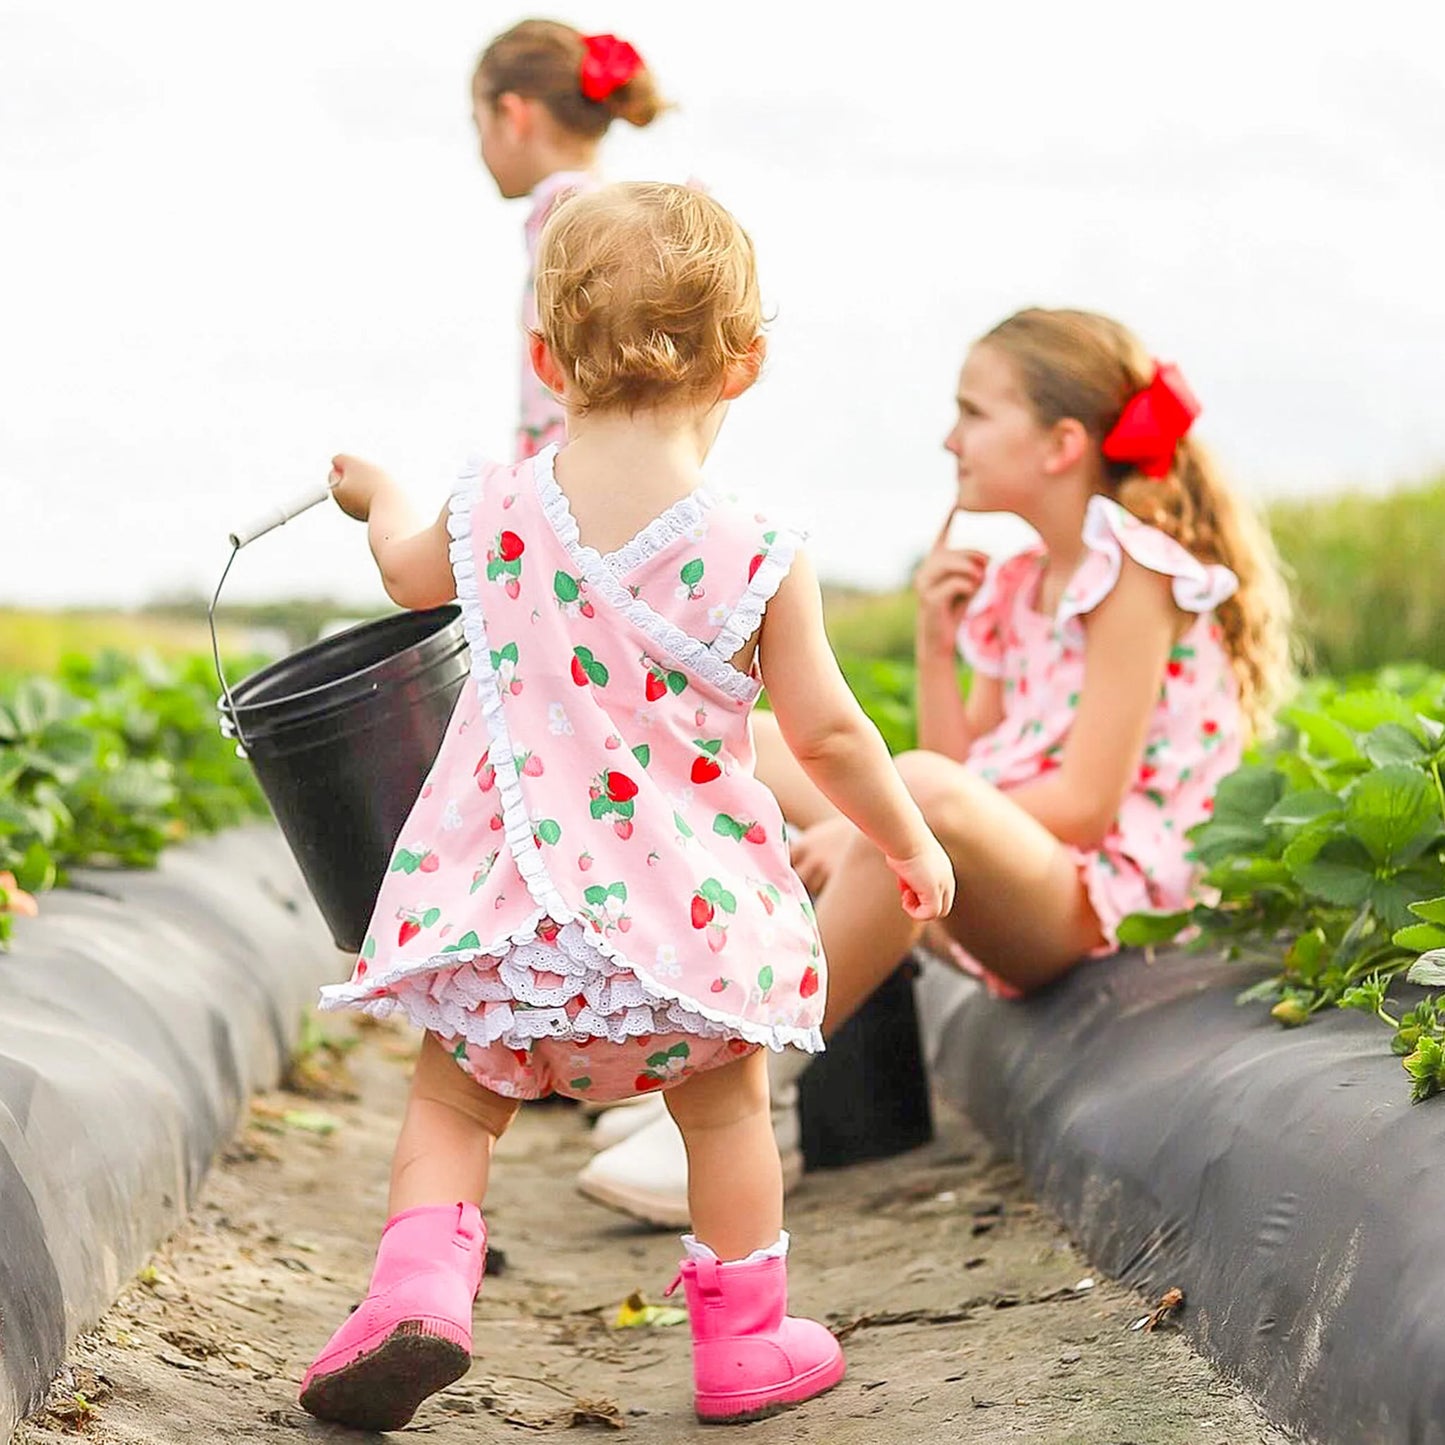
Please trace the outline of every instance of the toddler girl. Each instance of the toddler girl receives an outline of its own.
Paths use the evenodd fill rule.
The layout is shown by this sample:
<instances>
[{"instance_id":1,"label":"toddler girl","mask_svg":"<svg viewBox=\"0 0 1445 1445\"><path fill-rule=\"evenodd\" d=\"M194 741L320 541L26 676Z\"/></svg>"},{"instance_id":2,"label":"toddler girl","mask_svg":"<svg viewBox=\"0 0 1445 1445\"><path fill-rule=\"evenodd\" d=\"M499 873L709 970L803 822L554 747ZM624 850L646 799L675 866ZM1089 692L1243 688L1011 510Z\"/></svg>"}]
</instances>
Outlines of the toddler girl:
<instances>
[{"instance_id":1,"label":"toddler girl","mask_svg":"<svg viewBox=\"0 0 1445 1445\"><path fill-rule=\"evenodd\" d=\"M663 1089L690 1156L691 1234L680 1271L692 1324L697 1415L710 1421L749 1418L829 1389L844 1373L839 1346L819 1323L787 1317L781 1173L769 1119L766 1050L820 1050L825 965L808 896L790 867L777 803L755 776L750 713L765 682L782 736L815 786L876 845L894 882L889 906L925 922L952 907L952 871L840 674L824 637L818 586L793 531L715 492L699 475L730 401L753 384L764 354L751 241L721 205L686 187L635 184L601 189L559 205L540 239L533 365L569 409L569 444L518 464L472 469L434 525L418 527L397 488L380 470L345 456L334 461L337 502L367 523L387 592L405 607L461 600L473 674L398 845L351 981L324 991L325 1006L403 1012L426 1033L394 1159L389 1211L368 1296L307 1371L300 1401L312 1414L367 1429L398 1428L427 1396L465 1372L486 1235L480 1214L493 1148L522 1100L554 1092L597 1101Z\"/></svg>"},{"instance_id":2,"label":"toddler girl","mask_svg":"<svg viewBox=\"0 0 1445 1445\"><path fill-rule=\"evenodd\" d=\"M529 18L493 39L480 58L472 82L474 121L479 134L481 157L504 199L530 197L532 205L524 228L530 269L523 295L523 323L528 335L536 329L537 317L533 279L538 239L551 209L562 195L596 188L599 148L614 118L640 127L648 125L665 109L652 76L633 45L610 34L586 35L563 23ZM565 440L565 412L561 401L539 379L524 352L521 381L521 413L516 450L518 461Z\"/></svg>"}]
</instances>

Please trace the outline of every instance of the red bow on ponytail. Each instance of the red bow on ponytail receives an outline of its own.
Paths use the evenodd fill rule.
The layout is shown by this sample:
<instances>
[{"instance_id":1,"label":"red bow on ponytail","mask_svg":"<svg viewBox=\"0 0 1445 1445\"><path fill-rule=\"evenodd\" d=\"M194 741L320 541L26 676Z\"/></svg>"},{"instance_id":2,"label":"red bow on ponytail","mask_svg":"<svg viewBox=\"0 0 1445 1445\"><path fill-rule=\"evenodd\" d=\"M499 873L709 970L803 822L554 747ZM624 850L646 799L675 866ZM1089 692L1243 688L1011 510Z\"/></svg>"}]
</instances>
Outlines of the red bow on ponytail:
<instances>
[{"instance_id":1,"label":"red bow on ponytail","mask_svg":"<svg viewBox=\"0 0 1445 1445\"><path fill-rule=\"evenodd\" d=\"M643 67L643 61L633 46L611 34L599 34L582 37L585 53L580 72L581 90L586 99L601 102L634 79Z\"/></svg>"},{"instance_id":2,"label":"red bow on ponytail","mask_svg":"<svg viewBox=\"0 0 1445 1445\"><path fill-rule=\"evenodd\" d=\"M1109 460L1133 465L1145 476L1156 480L1165 478L1172 467L1176 450L1202 409L1175 365L1156 363L1155 375L1148 386L1134 394L1125 405L1118 421L1102 442L1103 455Z\"/></svg>"}]
</instances>

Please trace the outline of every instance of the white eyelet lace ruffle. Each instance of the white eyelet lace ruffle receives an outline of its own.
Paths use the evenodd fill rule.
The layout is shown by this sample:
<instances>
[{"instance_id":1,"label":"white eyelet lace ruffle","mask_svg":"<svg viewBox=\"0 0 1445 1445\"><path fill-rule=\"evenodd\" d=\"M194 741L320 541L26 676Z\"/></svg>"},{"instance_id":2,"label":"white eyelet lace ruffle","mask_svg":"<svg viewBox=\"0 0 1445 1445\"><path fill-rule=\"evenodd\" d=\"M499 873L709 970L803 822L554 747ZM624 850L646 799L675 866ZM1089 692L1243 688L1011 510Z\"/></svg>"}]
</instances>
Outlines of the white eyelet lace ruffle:
<instances>
[{"instance_id":1,"label":"white eyelet lace ruffle","mask_svg":"<svg viewBox=\"0 0 1445 1445\"><path fill-rule=\"evenodd\" d=\"M1088 502L1082 535L1085 546L1105 565L1083 563L1061 598L1055 622L1060 626L1093 610L1111 591L1119 579L1124 553L1148 569L1169 577L1174 601L1181 610L1195 614L1208 613L1235 593L1239 582L1232 570L1221 564L1205 564L1163 532L1139 520L1117 502L1096 493Z\"/></svg>"},{"instance_id":2,"label":"white eyelet lace ruffle","mask_svg":"<svg viewBox=\"0 0 1445 1445\"><path fill-rule=\"evenodd\" d=\"M729 660L711 651L708 644L692 637L631 594L598 551L581 544L579 531L566 497L557 484L553 470L556 447L546 448L533 459L535 483L542 508L557 536L590 586L615 610L626 616L629 622L650 639L656 650L670 656L679 666L735 704L752 704L762 687L756 679L733 667ZM694 501L698 494L683 501ZM662 522L668 513L655 520Z\"/></svg>"},{"instance_id":3,"label":"white eyelet lace ruffle","mask_svg":"<svg viewBox=\"0 0 1445 1445\"><path fill-rule=\"evenodd\" d=\"M791 528L779 528L762 561L746 589L711 645L710 651L721 659L732 659L760 627L766 609L791 567L798 549L807 540L807 533Z\"/></svg>"}]
</instances>

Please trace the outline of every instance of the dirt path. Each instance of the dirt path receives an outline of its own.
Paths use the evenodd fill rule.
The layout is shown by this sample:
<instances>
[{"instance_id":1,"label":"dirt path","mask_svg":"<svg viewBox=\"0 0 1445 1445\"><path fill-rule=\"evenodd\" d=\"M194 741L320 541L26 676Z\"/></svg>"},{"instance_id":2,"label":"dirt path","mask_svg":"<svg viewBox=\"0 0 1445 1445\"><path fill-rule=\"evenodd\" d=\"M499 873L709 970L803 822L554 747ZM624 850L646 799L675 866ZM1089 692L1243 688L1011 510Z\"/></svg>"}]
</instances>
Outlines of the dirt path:
<instances>
[{"instance_id":1,"label":"dirt path","mask_svg":"<svg viewBox=\"0 0 1445 1445\"><path fill-rule=\"evenodd\" d=\"M795 1304L849 1333L849 1376L833 1393L803 1409L743 1428L749 1441L860 1445L1027 1441L1102 1445L1288 1445L1241 1393L1212 1374L1174 1329L1130 1330L1152 1305L1105 1281L1078 1289L1091 1270L962 1119L945 1116L933 1145L897 1160L809 1176L790 1202ZM349 1059L358 1099L318 1101L280 1092L257 1100L250 1125L213 1174L190 1223L166 1245L94 1332L79 1341L49 1409L18 1428L18 1445L57 1445L81 1435L102 1445L190 1445L372 1439L314 1422L293 1403L301 1371L363 1289L384 1207L387 1162L410 1063L410 1039L392 1028L366 1028ZM570 1177L586 1156L586 1124L577 1110L539 1108L524 1112L501 1148L488 1219L506 1268L487 1282L477 1309L472 1373L421 1409L409 1433L446 1445L533 1440L578 1427L648 1445L722 1441L692 1417L686 1328L614 1329L619 1303L634 1289L657 1302L680 1256L674 1237L644 1232L574 1194Z\"/></svg>"}]
</instances>

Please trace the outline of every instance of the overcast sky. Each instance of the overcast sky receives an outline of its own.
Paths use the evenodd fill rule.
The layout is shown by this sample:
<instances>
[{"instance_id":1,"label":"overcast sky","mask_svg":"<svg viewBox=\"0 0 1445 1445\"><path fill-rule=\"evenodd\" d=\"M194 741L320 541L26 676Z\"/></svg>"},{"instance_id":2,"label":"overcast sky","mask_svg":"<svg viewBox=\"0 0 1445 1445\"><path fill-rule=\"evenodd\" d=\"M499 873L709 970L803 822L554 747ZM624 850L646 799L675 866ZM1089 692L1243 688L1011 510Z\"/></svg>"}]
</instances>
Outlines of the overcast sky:
<instances>
[{"instance_id":1,"label":"overcast sky","mask_svg":"<svg viewBox=\"0 0 1445 1445\"><path fill-rule=\"evenodd\" d=\"M1307 494L1408 480L1445 464L1445 9L1436 0L1350 5L1297 0L887 5L873 29L846 24L843 9L738 0L727 6L624 0L549 13L634 40L680 108L644 133L619 127L605 155L613 176L702 177L754 234L773 323L766 379L734 408L710 467L811 526L824 575L879 586L897 583L949 504L951 464L941 450L957 369L969 340L1021 304L1073 304L1114 312L1184 370L1206 406L1199 430L1252 495ZM467 450L507 455L514 420L524 204L500 202L477 158L467 90L475 57L490 35L527 12L455 0L256 0L245 6L0 0L0 602L124 602L215 583L231 529L265 502L322 477L335 449L375 456L435 507ZM380 600L360 528L320 511L244 553L233 575L235 597L332 592L364 605ZM997 547L1012 535L983 521L970 534Z\"/></svg>"}]
</instances>

